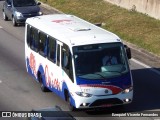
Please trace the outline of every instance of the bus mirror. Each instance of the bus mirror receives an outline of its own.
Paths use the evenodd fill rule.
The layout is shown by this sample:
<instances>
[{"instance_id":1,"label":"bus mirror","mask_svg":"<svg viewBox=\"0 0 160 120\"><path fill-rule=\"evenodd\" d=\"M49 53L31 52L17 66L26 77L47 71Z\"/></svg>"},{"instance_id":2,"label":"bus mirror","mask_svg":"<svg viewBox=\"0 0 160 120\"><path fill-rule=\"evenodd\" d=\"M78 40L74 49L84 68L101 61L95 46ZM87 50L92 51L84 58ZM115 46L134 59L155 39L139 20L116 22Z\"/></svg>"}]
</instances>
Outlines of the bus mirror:
<instances>
[{"instance_id":1,"label":"bus mirror","mask_svg":"<svg viewBox=\"0 0 160 120\"><path fill-rule=\"evenodd\" d=\"M41 2L37 2L37 5L41 5Z\"/></svg>"},{"instance_id":2,"label":"bus mirror","mask_svg":"<svg viewBox=\"0 0 160 120\"><path fill-rule=\"evenodd\" d=\"M128 59L131 59L131 49L126 45L124 45Z\"/></svg>"}]
</instances>

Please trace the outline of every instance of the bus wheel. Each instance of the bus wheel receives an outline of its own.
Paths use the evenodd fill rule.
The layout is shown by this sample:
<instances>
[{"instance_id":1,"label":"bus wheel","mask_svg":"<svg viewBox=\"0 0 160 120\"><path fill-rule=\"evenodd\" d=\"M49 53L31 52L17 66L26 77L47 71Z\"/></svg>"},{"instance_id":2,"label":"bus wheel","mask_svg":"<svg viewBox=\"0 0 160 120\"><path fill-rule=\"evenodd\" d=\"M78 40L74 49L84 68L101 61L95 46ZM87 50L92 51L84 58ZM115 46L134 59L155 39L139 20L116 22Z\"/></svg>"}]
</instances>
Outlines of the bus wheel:
<instances>
[{"instance_id":1,"label":"bus wheel","mask_svg":"<svg viewBox=\"0 0 160 120\"><path fill-rule=\"evenodd\" d=\"M47 87L45 87L45 86L42 79L42 75L40 75L39 78L40 86L42 91L44 92L48 92L49 91Z\"/></svg>"},{"instance_id":2,"label":"bus wheel","mask_svg":"<svg viewBox=\"0 0 160 120\"><path fill-rule=\"evenodd\" d=\"M75 107L71 105L71 98L68 92L67 95L67 101L68 107L70 111L75 111L77 109Z\"/></svg>"}]
</instances>

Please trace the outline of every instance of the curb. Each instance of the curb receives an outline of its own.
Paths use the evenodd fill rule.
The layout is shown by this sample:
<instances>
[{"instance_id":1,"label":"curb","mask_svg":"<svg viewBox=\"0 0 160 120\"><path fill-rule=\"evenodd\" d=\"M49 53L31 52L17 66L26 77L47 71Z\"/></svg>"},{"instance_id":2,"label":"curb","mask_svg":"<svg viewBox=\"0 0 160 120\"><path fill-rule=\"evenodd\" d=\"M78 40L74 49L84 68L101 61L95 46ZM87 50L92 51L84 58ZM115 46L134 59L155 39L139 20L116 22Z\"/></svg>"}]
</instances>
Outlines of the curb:
<instances>
[{"instance_id":1,"label":"curb","mask_svg":"<svg viewBox=\"0 0 160 120\"><path fill-rule=\"evenodd\" d=\"M64 14L64 13L53 7L49 6L49 5L42 2L41 3L42 7L43 7L49 10L53 10L60 14Z\"/></svg>"}]
</instances>

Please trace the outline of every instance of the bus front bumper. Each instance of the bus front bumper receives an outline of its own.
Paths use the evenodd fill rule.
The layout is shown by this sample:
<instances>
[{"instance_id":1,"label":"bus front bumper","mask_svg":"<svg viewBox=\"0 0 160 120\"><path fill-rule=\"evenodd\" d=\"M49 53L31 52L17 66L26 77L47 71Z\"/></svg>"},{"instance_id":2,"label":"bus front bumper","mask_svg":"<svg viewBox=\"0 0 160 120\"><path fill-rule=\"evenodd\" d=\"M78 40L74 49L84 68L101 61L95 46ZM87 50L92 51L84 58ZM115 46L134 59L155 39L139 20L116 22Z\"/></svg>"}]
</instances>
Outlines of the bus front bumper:
<instances>
[{"instance_id":1,"label":"bus front bumper","mask_svg":"<svg viewBox=\"0 0 160 120\"><path fill-rule=\"evenodd\" d=\"M77 95L75 99L76 99L75 104L75 108L81 108L79 109L83 108L81 109L86 108L95 108L102 107L102 108L106 107L110 107L119 105L123 105L131 103L133 98L133 90L128 93L120 93L115 95L99 96L94 96L94 95L90 97L82 97Z\"/></svg>"}]
</instances>

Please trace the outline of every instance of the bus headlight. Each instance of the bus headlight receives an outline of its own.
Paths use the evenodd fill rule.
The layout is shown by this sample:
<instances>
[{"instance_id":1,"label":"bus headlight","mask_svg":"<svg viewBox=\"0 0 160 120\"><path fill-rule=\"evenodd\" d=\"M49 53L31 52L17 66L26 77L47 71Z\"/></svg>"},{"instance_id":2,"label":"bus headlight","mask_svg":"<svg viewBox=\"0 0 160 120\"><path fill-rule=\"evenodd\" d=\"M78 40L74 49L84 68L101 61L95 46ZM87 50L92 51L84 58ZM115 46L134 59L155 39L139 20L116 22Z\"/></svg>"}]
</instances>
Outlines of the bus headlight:
<instances>
[{"instance_id":1,"label":"bus headlight","mask_svg":"<svg viewBox=\"0 0 160 120\"><path fill-rule=\"evenodd\" d=\"M92 94L81 92L76 92L76 94L82 97L91 97L92 95Z\"/></svg>"},{"instance_id":2,"label":"bus headlight","mask_svg":"<svg viewBox=\"0 0 160 120\"><path fill-rule=\"evenodd\" d=\"M124 89L122 93L128 93L133 90L133 89L132 85L131 87L127 88L125 90Z\"/></svg>"}]
</instances>

